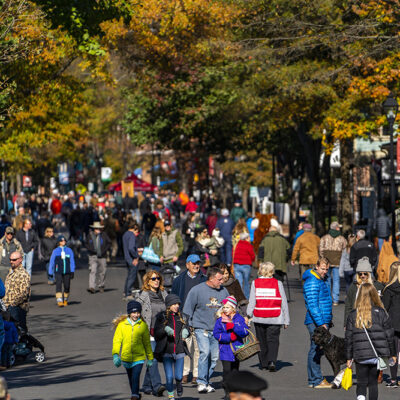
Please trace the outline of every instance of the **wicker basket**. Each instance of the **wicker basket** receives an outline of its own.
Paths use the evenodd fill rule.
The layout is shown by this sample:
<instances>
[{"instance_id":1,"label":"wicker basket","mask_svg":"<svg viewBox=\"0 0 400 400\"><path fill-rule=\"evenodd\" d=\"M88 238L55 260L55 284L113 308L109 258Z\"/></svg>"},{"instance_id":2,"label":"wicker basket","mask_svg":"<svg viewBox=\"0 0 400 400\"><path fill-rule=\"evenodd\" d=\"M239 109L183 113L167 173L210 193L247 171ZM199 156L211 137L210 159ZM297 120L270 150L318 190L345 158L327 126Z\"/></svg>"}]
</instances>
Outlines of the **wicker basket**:
<instances>
[{"instance_id":1,"label":"wicker basket","mask_svg":"<svg viewBox=\"0 0 400 400\"><path fill-rule=\"evenodd\" d=\"M260 352L260 344L259 342L251 331L249 330L248 340L244 343L245 344L236 350L235 350L231 342L230 344L231 348L234 355L238 361L242 361L246 360L250 358L259 352Z\"/></svg>"}]
</instances>

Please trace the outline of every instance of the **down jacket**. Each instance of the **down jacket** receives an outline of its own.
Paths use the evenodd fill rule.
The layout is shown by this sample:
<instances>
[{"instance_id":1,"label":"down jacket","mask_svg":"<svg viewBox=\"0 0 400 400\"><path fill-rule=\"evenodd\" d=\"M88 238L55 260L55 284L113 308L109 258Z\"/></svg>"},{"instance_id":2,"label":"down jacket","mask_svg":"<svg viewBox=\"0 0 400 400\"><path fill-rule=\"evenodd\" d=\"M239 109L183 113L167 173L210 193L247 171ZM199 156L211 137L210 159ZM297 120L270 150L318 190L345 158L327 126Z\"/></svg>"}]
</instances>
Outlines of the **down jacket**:
<instances>
[{"instance_id":1,"label":"down jacket","mask_svg":"<svg viewBox=\"0 0 400 400\"><path fill-rule=\"evenodd\" d=\"M386 311L382 308L373 306L371 310L372 316L372 327L367 329L368 334L379 357L391 357L396 355L393 338L394 334L394 330L392 326L390 318ZM357 362L376 358L375 354L366 334L363 329L359 329L355 327L356 317L356 310L353 310L349 315L347 322L345 335L346 351L346 355L348 360L354 359Z\"/></svg>"},{"instance_id":2,"label":"down jacket","mask_svg":"<svg viewBox=\"0 0 400 400\"><path fill-rule=\"evenodd\" d=\"M314 323L317 327L325 324L329 325L332 320L332 302L330 290L328 284L313 270L308 270L304 272L302 279L304 280L303 293L304 298L307 311L304 324Z\"/></svg>"},{"instance_id":3,"label":"down jacket","mask_svg":"<svg viewBox=\"0 0 400 400\"><path fill-rule=\"evenodd\" d=\"M234 323L233 329L227 329L227 324L223 322L221 317L216 320L213 332L214 337L219 343L220 359L223 361L235 361L235 357L231 348L230 344L232 343L232 345L235 350L239 347L243 345L243 338L249 335L249 329L245 322L244 318L237 312L232 319L233 325ZM237 338L233 342L231 339L231 333L235 334Z\"/></svg>"},{"instance_id":4,"label":"down jacket","mask_svg":"<svg viewBox=\"0 0 400 400\"><path fill-rule=\"evenodd\" d=\"M396 332L400 332L400 284L397 280L396 282L387 287L383 290L383 294L382 301L386 310L391 318L393 325L393 327Z\"/></svg>"}]
</instances>

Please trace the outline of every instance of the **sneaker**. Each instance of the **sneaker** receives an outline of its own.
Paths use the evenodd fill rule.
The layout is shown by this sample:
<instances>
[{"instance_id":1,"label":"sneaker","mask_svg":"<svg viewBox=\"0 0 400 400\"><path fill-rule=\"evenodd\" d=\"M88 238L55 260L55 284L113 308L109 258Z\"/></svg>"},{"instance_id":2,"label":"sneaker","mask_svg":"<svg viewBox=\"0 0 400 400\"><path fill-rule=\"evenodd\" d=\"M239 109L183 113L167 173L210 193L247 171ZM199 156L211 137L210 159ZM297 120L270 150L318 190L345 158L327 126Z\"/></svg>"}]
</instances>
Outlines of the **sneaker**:
<instances>
[{"instance_id":1,"label":"sneaker","mask_svg":"<svg viewBox=\"0 0 400 400\"><path fill-rule=\"evenodd\" d=\"M210 393L215 392L215 389L209 384L207 387L207 393Z\"/></svg>"},{"instance_id":2,"label":"sneaker","mask_svg":"<svg viewBox=\"0 0 400 400\"><path fill-rule=\"evenodd\" d=\"M197 387L198 394L199 393L208 393L208 389L206 385L202 384L199 384Z\"/></svg>"},{"instance_id":3,"label":"sneaker","mask_svg":"<svg viewBox=\"0 0 400 400\"><path fill-rule=\"evenodd\" d=\"M393 388L397 388L399 387L397 382L396 381L392 382L394 381L390 381L386 383L386 387Z\"/></svg>"},{"instance_id":4,"label":"sneaker","mask_svg":"<svg viewBox=\"0 0 400 400\"><path fill-rule=\"evenodd\" d=\"M87 291L92 294L96 293L95 292L95 289L93 288L88 288Z\"/></svg>"},{"instance_id":5,"label":"sneaker","mask_svg":"<svg viewBox=\"0 0 400 400\"><path fill-rule=\"evenodd\" d=\"M337 306L340 304L337 302L333 302L333 306Z\"/></svg>"},{"instance_id":6,"label":"sneaker","mask_svg":"<svg viewBox=\"0 0 400 400\"><path fill-rule=\"evenodd\" d=\"M166 387L162 385L160 385L156 393L156 397L163 397L164 392L166 389Z\"/></svg>"},{"instance_id":7,"label":"sneaker","mask_svg":"<svg viewBox=\"0 0 400 400\"><path fill-rule=\"evenodd\" d=\"M314 386L314 388L319 389L330 389L332 388L332 384L327 381L325 380L327 379L323 379L323 381L319 384Z\"/></svg>"}]
</instances>

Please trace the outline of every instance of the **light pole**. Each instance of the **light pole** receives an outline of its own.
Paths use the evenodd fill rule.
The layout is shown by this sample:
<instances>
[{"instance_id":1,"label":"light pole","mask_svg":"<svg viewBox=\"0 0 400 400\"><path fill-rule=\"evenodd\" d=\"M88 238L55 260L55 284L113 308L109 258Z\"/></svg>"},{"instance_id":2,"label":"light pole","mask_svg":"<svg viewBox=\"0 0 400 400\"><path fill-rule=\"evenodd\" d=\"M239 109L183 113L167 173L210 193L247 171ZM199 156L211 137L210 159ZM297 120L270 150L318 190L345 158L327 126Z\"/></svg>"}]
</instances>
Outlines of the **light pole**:
<instances>
[{"instance_id":1,"label":"light pole","mask_svg":"<svg viewBox=\"0 0 400 400\"><path fill-rule=\"evenodd\" d=\"M394 158L394 142L393 144L394 125L396 118L398 110L398 103L392 92L391 92L385 101L382 106L387 118L389 126L390 142L390 161L391 191L391 204L392 224L391 228L392 232L392 246L395 254L397 255L396 234L396 226L395 203L395 199L396 195L395 193Z\"/></svg>"}]
</instances>

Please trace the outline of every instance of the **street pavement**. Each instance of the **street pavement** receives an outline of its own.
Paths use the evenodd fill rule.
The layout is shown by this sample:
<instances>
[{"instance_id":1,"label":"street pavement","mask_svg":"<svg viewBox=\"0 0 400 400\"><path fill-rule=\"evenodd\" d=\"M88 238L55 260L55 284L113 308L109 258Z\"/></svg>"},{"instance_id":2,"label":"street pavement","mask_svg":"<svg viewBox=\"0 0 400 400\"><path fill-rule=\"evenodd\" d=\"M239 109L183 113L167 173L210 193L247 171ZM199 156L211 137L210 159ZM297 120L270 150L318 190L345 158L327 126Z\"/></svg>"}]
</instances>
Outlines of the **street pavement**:
<instances>
[{"instance_id":1,"label":"street pavement","mask_svg":"<svg viewBox=\"0 0 400 400\"><path fill-rule=\"evenodd\" d=\"M108 268L105 293L88 294L87 290L88 274L87 264L83 258L72 282L70 304L67 308L57 308L55 298L55 287L47 285L45 269L35 264L32 282L32 299L28 322L30 333L42 342L45 347L47 360L41 364L29 359L25 362L3 373L8 382L12 399L17 400L71 400L130 399L130 392L124 368L115 368L112 362L111 351L113 332L110 321L118 314L125 312L126 303L122 299L122 289L127 271L122 265ZM307 387L307 377L306 362L309 345L308 332L303 324L305 311L301 290L301 284L296 270L292 266L289 275L292 301L289 305L290 310L291 324L287 330L282 330L277 373L272 373L258 370L257 356L244 362L240 369L246 369L266 378L270 387L263 394L265 399L293 400L298 399L356 399L355 388L349 390L311 389ZM195 386L185 385L183 399L223 399L221 366L219 362L212 383L217 389L215 393L198 395ZM342 303L334 309L334 324L333 333L343 337L343 318L344 306ZM380 384L380 399L389 399L398 397L400 389L389 389ZM323 373L329 380L333 380L332 371L327 361L323 357L322 366ZM149 399L154 397L143 395L142 399ZM164 372L160 366L161 375L164 380ZM344 300L343 292L340 300Z\"/></svg>"}]
</instances>

